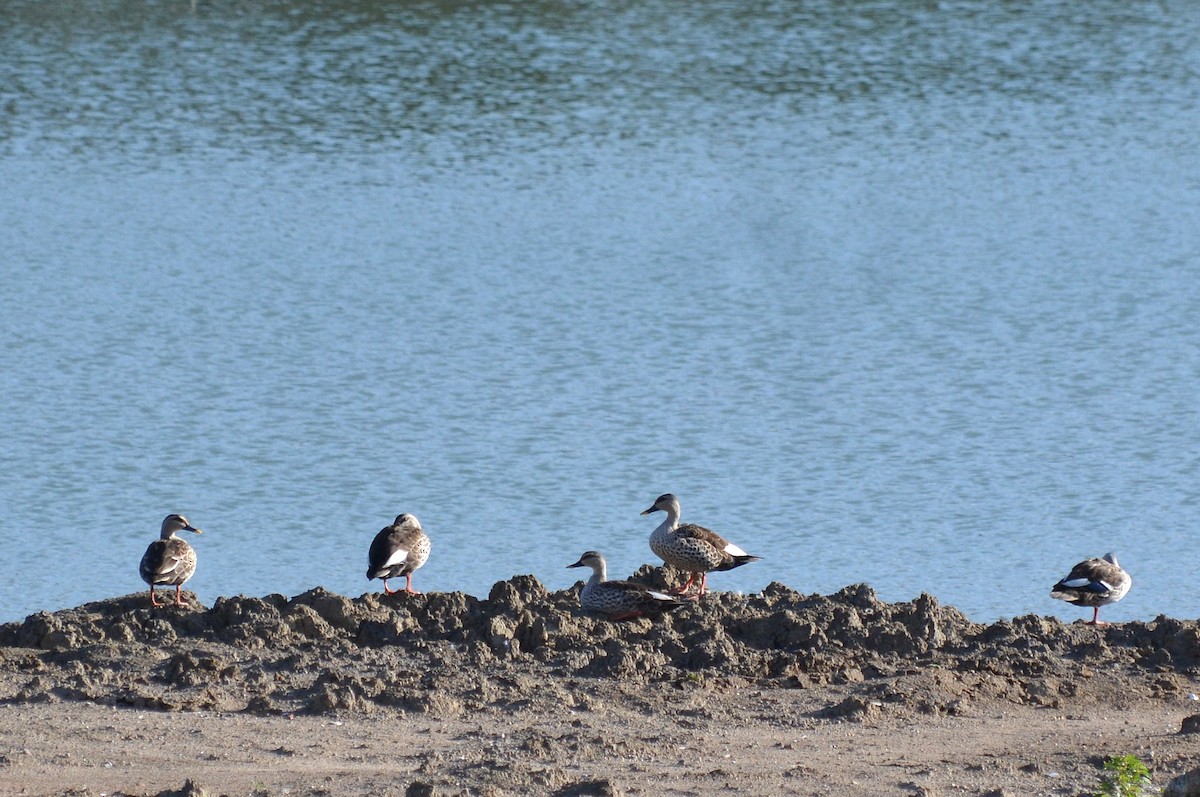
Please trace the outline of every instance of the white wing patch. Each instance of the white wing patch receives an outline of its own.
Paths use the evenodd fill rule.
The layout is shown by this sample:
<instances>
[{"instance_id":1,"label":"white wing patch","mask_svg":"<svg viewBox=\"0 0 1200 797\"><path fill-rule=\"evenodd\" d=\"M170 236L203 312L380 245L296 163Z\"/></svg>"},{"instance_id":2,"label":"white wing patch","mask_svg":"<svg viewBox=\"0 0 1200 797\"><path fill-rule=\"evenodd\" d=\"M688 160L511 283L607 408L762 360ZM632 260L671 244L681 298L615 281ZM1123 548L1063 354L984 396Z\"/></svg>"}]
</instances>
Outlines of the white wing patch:
<instances>
[{"instance_id":1,"label":"white wing patch","mask_svg":"<svg viewBox=\"0 0 1200 797\"><path fill-rule=\"evenodd\" d=\"M176 570L180 562L179 558L173 558L162 564L164 565L156 571L156 575L166 575Z\"/></svg>"},{"instance_id":2,"label":"white wing patch","mask_svg":"<svg viewBox=\"0 0 1200 797\"><path fill-rule=\"evenodd\" d=\"M1080 588L1088 585L1091 581L1087 578L1078 578L1067 581L1063 581L1061 585L1067 588Z\"/></svg>"},{"instance_id":3,"label":"white wing patch","mask_svg":"<svg viewBox=\"0 0 1200 797\"><path fill-rule=\"evenodd\" d=\"M383 563L382 567L391 567L403 563L408 559L409 551L405 549L400 549L391 554L391 556Z\"/></svg>"},{"instance_id":4,"label":"white wing patch","mask_svg":"<svg viewBox=\"0 0 1200 797\"><path fill-rule=\"evenodd\" d=\"M658 600L674 601L675 600L672 596L662 593L654 591L648 591L648 594L655 599Z\"/></svg>"},{"instance_id":5,"label":"white wing patch","mask_svg":"<svg viewBox=\"0 0 1200 797\"><path fill-rule=\"evenodd\" d=\"M748 555L743 549L729 542L724 549L724 552L733 556L744 556Z\"/></svg>"}]
</instances>

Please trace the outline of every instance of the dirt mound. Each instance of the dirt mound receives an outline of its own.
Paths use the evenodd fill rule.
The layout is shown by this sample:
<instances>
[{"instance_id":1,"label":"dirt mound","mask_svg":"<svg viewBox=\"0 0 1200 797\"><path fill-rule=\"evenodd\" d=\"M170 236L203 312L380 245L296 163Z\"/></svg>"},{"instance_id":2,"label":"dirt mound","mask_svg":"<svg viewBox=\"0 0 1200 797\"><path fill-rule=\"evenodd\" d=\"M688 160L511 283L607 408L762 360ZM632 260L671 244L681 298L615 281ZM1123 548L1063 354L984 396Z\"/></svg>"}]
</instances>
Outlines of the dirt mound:
<instances>
[{"instance_id":1,"label":"dirt mound","mask_svg":"<svg viewBox=\"0 0 1200 797\"><path fill-rule=\"evenodd\" d=\"M351 599L318 588L290 599L280 595L222 598L206 609L190 594L192 608L150 608L144 592L0 625L0 702L77 700L169 710L209 709L258 713L407 711L457 714L487 706L519 706L540 702L586 704L604 683L719 689L768 685L801 688L847 684L846 699L827 708L830 716L860 718L900 708L925 712L964 713L979 696L1046 705L1096 689L1142 697L1178 693L1200 669L1200 626L1166 618L1099 628L1030 616L990 625L979 625L927 594L905 603L883 604L867 585L852 585L831 596L803 595L777 583L750 597L718 592L666 616L614 624L580 614L577 589L550 593L531 575L496 583L485 601L460 593L386 596L375 592ZM662 570L645 567L635 577L660 587L667 585Z\"/></svg>"}]
</instances>

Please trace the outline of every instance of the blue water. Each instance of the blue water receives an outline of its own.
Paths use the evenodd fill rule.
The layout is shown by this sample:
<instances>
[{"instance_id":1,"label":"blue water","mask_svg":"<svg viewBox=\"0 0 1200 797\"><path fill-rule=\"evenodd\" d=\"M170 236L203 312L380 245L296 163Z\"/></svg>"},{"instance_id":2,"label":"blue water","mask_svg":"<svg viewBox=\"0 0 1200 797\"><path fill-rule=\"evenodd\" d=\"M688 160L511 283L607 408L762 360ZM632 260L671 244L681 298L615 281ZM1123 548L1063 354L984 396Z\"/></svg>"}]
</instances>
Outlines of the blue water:
<instances>
[{"instance_id":1,"label":"blue water","mask_svg":"<svg viewBox=\"0 0 1200 797\"><path fill-rule=\"evenodd\" d=\"M351 596L380 586L364 579L371 536L401 511L418 515L435 544L415 587L486 594L492 582L530 572L554 589L575 581L567 566L589 547L604 551L616 576L655 560L646 542L657 519L638 516L663 491L680 495L685 519L714 528L764 561L711 577L713 588L754 592L775 580L809 593L866 580L888 601L931 593L982 621L1027 613L1090 616L1048 597L1049 586L1081 558L1115 550L1135 580L1128 598L1100 614L1109 620L1198 615L1190 556L1200 519L1200 47L1189 3L733 2L612 4L286 3L14 0L0 10L0 270L0 621L142 589L136 563L169 511L203 528L193 589L209 604L220 595L296 594L317 585Z\"/></svg>"}]
</instances>

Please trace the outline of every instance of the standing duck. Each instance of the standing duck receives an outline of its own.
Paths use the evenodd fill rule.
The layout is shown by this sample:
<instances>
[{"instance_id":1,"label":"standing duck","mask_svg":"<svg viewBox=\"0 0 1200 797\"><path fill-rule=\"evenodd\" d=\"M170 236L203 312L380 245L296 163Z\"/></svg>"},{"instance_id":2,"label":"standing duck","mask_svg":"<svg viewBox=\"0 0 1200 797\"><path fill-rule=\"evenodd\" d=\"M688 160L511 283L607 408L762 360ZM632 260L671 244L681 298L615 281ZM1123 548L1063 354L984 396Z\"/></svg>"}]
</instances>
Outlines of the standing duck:
<instances>
[{"instance_id":1,"label":"standing duck","mask_svg":"<svg viewBox=\"0 0 1200 797\"><path fill-rule=\"evenodd\" d=\"M149 545L141 560L139 568L141 577L150 587L151 606L158 607L163 605L157 602L154 589L156 585L172 585L176 587L175 606L188 606L181 598L181 587L195 573L197 558L194 549L185 541L176 536L176 531L185 530L200 534L201 530L192 526L187 519L178 514L170 514L162 522L159 540Z\"/></svg>"},{"instance_id":2,"label":"standing duck","mask_svg":"<svg viewBox=\"0 0 1200 797\"><path fill-rule=\"evenodd\" d=\"M1098 610L1102 606L1117 602L1129 591L1132 583L1131 576L1120 567L1114 553L1110 552L1102 558L1090 558L1075 565L1067 576L1055 584L1050 593L1051 597L1079 605L1094 607L1093 620L1088 624L1105 625L1098 618Z\"/></svg>"},{"instance_id":3,"label":"standing duck","mask_svg":"<svg viewBox=\"0 0 1200 797\"><path fill-rule=\"evenodd\" d=\"M629 581L607 581L606 560L598 551L586 551L577 562L566 567L573 568L586 566L592 568L593 574L582 589L580 596L581 607L587 612L602 615L613 621L636 618L651 613L675 609L686 601L678 597L655 591L645 585Z\"/></svg>"},{"instance_id":4,"label":"standing duck","mask_svg":"<svg viewBox=\"0 0 1200 797\"><path fill-rule=\"evenodd\" d=\"M676 496L668 493L658 497L652 506L642 512L643 516L659 511L664 511L668 517L651 533L649 543L652 551L667 564L689 573L688 581L676 592L685 593L698 576L700 580L698 596L705 595L707 572L730 570L762 558L750 555L709 529L693 524L680 524L681 508Z\"/></svg>"},{"instance_id":5,"label":"standing duck","mask_svg":"<svg viewBox=\"0 0 1200 797\"><path fill-rule=\"evenodd\" d=\"M427 561L431 548L431 543L417 518L408 512L396 517L394 524L379 531L370 546L367 579L382 578L386 594L396 594L401 591L413 594L420 594L411 585L412 574ZM387 584L389 578L406 577L406 587L402 590L391 590Z\"/></svg>"}]
</instances>

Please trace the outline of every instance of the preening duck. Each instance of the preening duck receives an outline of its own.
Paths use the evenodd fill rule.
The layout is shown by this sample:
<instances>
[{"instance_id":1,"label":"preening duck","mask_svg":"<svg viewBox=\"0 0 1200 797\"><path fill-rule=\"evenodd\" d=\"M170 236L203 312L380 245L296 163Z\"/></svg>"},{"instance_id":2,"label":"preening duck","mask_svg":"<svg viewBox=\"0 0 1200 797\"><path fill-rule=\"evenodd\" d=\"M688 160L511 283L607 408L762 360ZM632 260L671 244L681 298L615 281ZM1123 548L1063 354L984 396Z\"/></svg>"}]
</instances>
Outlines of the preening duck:
<instances>
[{"instance_id":1,"label":"preening duck","mask_svg":"<svg viewBox=\"0 0 1200 797\"><path fill-rule=\"evenodd\" d=\"M1067 576L1055 584L1050 593L1051 597L1079 605L1094 608L1093 620L1088 624L1105 625L1098 618L1098 610L1102 606L1117 602L1129 591L1132 583L1131 576L1121 568L1114 554L1110 552L1102 558L1090 558L1075 565Z\"/></svg>"},{"instance_id":2,"label":"preening duck","mask_svg":"<svg viewBox=\"0 0 1200 797\"><path fill-rule=\"evenodd\" d=\"M187 606L181 597L181 587L195 572L197 561L196 551L185 541L177 537L176 532L184 530L200 534L201 530L192 526L182 515L170 514L163 520L160 531L160 539L150 544L142 557L139 568L141 577L150 587L151 606L162 606L155 598L155 585L176 586L175 606Z\"/></svg>"},{"instance_id":3,"label":"preening duck","mask_svg":"<svg viewBox=\"0 0 1200 797\"><path fill-rule=\"evenodd\" d=\"M412 574L427 561L432 544L417 518L413 514L404 513L396 517L394 524L380 530L374 538L369 550L369 566L367 572L367 579L382 578L386 594L395 594L401 591L413 594L420 594L411 588ZM386 580L401 576L406 577L406 587L402 590L390 590Z\"/></svg>"},{"instance_id":4,"label":"preening duck","mask_svg":"<svg viewBox=\"0 0 1200 797\"><path fill-rule=\"evenodd\" d=\"M629 581L607 581L606 559L598 551L586 551L577 562L566 567L591 567L593 574L583 588L580 597L581 607L587 612L602 615L611 620L631 619L649 614L675 609L687 601L678 597L655 591L643 584Z\"/></svg>"},{"instance_id":5,"label":"preening duck","mask_svg":"<svg viewBox=\"0 0 1200 797\"><path fill-rule=\"evenodd\" d=\"M644 516L657 511L665 512L667 517L651 534L649 543L652 551L669 565L689 573L688 581L677 592L686 592L698 576L700 581L698 596L706 593L706 577L708 572L730 570L748 563L760 560L759 556L750 555L709 529L693 524L680 524L681 508L679 501L675 495L668 493L658 497L652 505L640 514Z\"/></svg>"}]
</instances>

